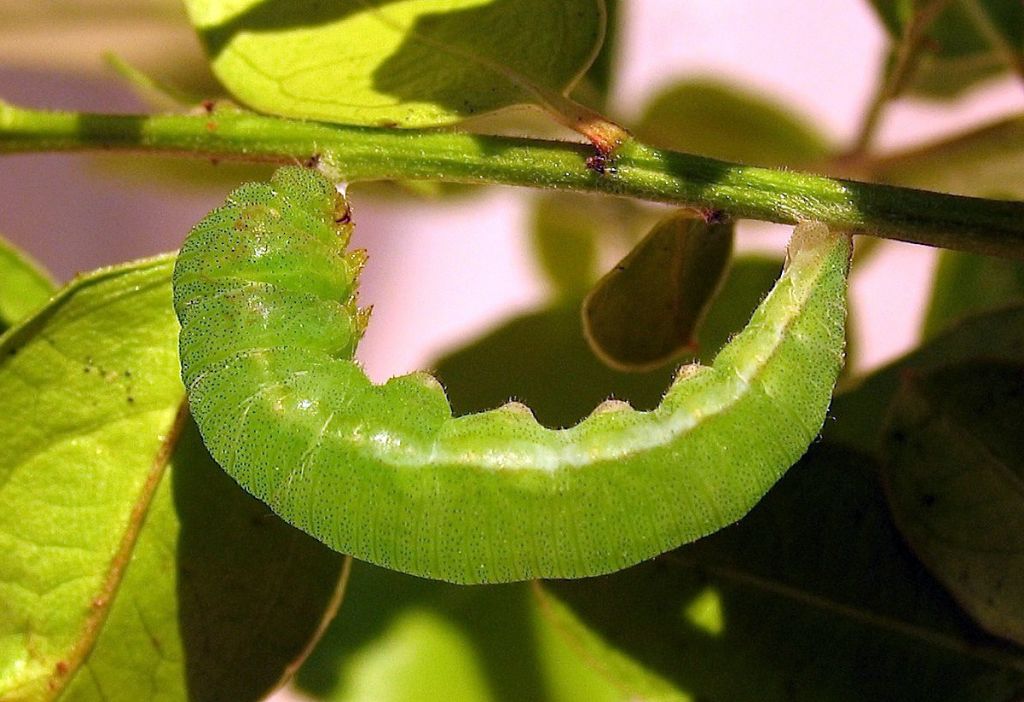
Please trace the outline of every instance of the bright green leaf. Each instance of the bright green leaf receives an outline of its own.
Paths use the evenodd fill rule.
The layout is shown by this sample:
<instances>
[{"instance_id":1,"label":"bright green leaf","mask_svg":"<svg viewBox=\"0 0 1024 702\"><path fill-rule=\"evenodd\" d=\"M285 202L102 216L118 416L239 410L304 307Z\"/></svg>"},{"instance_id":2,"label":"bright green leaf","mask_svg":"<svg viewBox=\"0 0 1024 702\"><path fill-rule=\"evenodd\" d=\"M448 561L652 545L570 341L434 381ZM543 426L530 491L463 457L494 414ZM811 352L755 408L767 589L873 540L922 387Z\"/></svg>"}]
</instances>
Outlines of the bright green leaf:
<instances>
[{"instance_id":1,"label":"bright green leaf","mask_svg":"<svg viewBox=\"0 0 1024 702\"><path fill-rule=\"evenodd\" d=\"M881 159L872 164L873 179L892 184L935 190L957 194L1008 199L1024 199L1024 118L1018 117L1005 120L922 147Z\"/></svg>"},{"instance_id":2,"label":"bright green leaf","mask_svg":"<svg viewBox=\"0 0 1024 702\"><path fill-rule=\"evenodd\" d=\"M982 256L963 252L942 251L936 273L931 301L926 315L923 334L927 340L948 325L973 313L977 313L1012 302L1024 300L1024 264L1014 260Z\"/></svg>"},{"instance_id":3,"label":"bright green leaf","mask_svg":"<svg viewBox=\"0 0 1024 702\"><path fill-rule=\"evenodd\" d=\"M77 672L97 635L110 598L132 553L123 546L136 532L169 455L165 443L183 396L173 341L176 331L169 298L170 259L160 259L117 270L101 271L76 281L37 316L8 336L0 348L0 395L5 401L0 459L0 599L5 604L0 617L0 691L12 696L30 698L63 686Z\"/></svg>"},{"instance_id":4,"label":"bright green leaf","mask_svg":"<svg viewBox=\"0 0 1024 702\"><path fill-rule=\"evenodd\" d=\"M680 697L705 702L753 702L792 701L1006 702L1024 686L1024 651L987 637L963 617L949 597L918 565L891 523L871 462L858 454L818 445L738 524L653 561L614 575L580 581L547 582L542 594L562 607L553 607L554 626L583 660L616 674L623 687L622 699L659 699L631 681L637 668L672 684Z\"/></svg>"},{"instance_id":5,"label":"bright green leaf","mask_svg":"<svg viewBox=\"0 0 1024 702\"><path fill-rule=\"evenodd\" d=\"M0 347L0 391L5 399L0 429L5 439L0 449L0 603L0 698L44 700L63 692L64 700L200 699L260 699L301 655L333 598L342 559L268 514L261 504L245 495L207 456L191 424L178 415L184 398L176 352L177 324L170 303L170 256L96 272L75 281L34 317L4 337Z\"/></svg>"},{"instance_id":6,"label":"bright green leaf","mask_svg":"<svg viewBox=\"0 0 1024 702\"><path fill-rule=\"evenodd\" d=\"M55 285L44 269L24 253L0 237L0 333L43 305L55 291Z\"/></svg>"},{"instance_id":7,"label":"bright green leaf","mask_svg":"<svg viewBox=\"0 0 1024 702\"><path fill-rule=\"evenodd\" d=\"M514 104L543 103L569 89L593 60L604 34L604 8L600 0L568 0L554 4L545 0L344 0L324 3L316 0L185 0L189 13L211 58L214 71L234 96L256 109L276 114L352 124L418 126L444 124Z\"/></svg>"},{"instance_id":8,"label":"bright green leaf","mask_svg":"<svg viewBox=\"0 0 1024 702\"><path fill-rule=\"evenodd\" d=\"M645 142L660 147L760 166L798 166L812 164L826 156L830 149L827 139L805 119L785 107L758 95L713 80L692 80L677 84L658 95L647 108L636 130L637 136Z\"/></svg>"},{"instance_id":9,"label":"bright green leaf","mask_svg":"<svg viewBox=\"0 0 1024 702\"><path fill-rule=\"evenodd\" d=\"M710 225L683 212L676 212L660 221L636 247L599 281L583 302L582 311L585 335L595 353L611 366L626 369L648 369L657 367L696 347L699 327L722 281L731 257L734 227L731 223Z\"/></svg>"},{"instance_id":10,"label":"bright green leaf","mask_svg":"<svg viewBox=\"0 0 1024 702\"><path fill-rule=\"evenodd\" d=\"M896 523L920 558L983 628L1024 645L1024 434L1019 430L1024 411L1024 364L974 362L948 367L923 376L908 375L893 404L885 438L885 477Z\"/></svg>"}]
</instances>

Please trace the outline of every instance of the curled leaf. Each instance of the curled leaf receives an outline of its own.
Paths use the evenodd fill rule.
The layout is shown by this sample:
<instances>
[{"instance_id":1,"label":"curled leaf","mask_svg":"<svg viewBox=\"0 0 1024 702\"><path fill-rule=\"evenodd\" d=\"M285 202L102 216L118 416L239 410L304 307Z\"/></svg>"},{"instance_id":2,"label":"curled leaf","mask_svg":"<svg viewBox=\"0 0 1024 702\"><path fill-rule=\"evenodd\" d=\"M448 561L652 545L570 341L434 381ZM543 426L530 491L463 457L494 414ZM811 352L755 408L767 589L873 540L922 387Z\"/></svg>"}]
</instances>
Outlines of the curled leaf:
<instances>
[{"instance_id":1,"label":"curled leaf","mask_svg":"<svg viewBox=\"0 0 1024 702\"><path fill-rule=\"evenodd\" d=\"M662 220L612 271L600 280L584 301L582 312L586 337L595 353L612 367L629 370L644 370L657 367L696 347L697 329L723 279L732 252L733 224L708 224L679 211Z\"/></svg>"}]
</instances>

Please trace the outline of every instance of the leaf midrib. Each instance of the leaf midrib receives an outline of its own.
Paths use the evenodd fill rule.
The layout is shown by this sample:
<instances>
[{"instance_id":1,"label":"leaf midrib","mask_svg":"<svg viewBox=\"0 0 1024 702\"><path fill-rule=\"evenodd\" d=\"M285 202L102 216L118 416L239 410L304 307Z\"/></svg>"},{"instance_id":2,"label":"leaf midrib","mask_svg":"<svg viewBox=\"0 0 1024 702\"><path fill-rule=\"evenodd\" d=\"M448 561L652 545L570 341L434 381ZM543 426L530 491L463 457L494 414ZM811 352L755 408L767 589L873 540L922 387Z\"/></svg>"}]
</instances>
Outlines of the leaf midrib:
<instances>
[{"instance_id":1,"label":"leaf midrib","mask_svg":"<svg viewBox=\"0 0 1024 702\"><path fill-rule=\"evenodd\" d=\"M173 454L182 431L189 420L187 403L183 393L176 415L154 459L147 476L134 501L125 531L109 565L106 576L92 601L92 610L82 625L76 642L61 660L64 666L54 668L46 685L48 695L43 699L50 700L57 699L87 661L101 632L114 603L125 572L132 558L136 544L155 494L165 474L168 463Z\"/></svg>"}]
</instances>

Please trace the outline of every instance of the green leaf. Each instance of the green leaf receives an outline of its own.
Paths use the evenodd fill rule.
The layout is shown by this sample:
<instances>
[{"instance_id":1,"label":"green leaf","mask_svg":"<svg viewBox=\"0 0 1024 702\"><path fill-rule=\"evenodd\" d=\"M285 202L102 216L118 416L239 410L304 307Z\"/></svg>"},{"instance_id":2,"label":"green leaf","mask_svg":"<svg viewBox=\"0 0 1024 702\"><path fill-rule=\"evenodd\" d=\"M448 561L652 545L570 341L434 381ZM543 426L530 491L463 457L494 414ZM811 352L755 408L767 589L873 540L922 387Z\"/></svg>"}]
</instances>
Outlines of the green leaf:
<instances>
[{"instance_id":1,"label":"green leaf","mask_svg":"<svg viewBox=\"0 0 1024 702\"><path fill-rule=\"evenodd\" d=\"M648 699L646 691L631 680L637 667L674 685L678 698L708 702L869 700L909 702L991 702L1015 699L1024 684L1024 651L984 636L916 562L890 521L870 460L857 454L817 444L744 520L736 525L648 563L614 575L586 580L544 583L542 596L554 600L553 625L582 659L619 679L623 699Z\"/></svg>"},{"instance_id":2,"label":"green leaf","mask_svg":"<svg viewBox=\"0 0 1024 702\"><path fill-rule=\"evenodd\" d=\"M761 166L798 166L812 164L828 155L830 149L828 140L804 118L785 107L760 96L730 85L711 80L693 80L680 83L661 92L647 108L636 130L637 136L647 143L664 148Z\"/></svg>"},{"instance_id":3,"label":"green leaf","mask_svg":"<svg viewBox=\"0 0 1024 702\"><path fill-rule=\"evenodd\" d=\"M186 0L186 5L220 79L236 98L259 110L282 115L354 124L424 126L450 123L472 115L522 103L544 104L568 90L593 60L604 34L604 9L601 0L569 0L555 4L542 0L341 0L332 3L313 0Z\"/></svg>"},{"instance_id":4,"label":"green leaf","mask_svg":"<svg viewBox=\"0 0 1024 702\"><path fill-rule=\"evenodd\" d=\"M480 702L510 700L530 700L614 702L622 699L620 686L584 662L559 635L531 591L536 586L524 583L470 588L416 578L357 562L353 568L343 609L298 674L296 680L301 692L329 702Z\"/></svg>"},{"instance_id":5,"label":"green leaf","mask_svg":"<svg viewBox=\"0 0 1024 702\"><path fill-rule=\"evenodd\" d=\"M590 67L574 90L572 95L584 103L598 109L603 109L607 106L617 70L620 39L622 32L622 12L620 8L620 0L604 0L606 19L606 29L601 48Z\"/></svg>"},{"instance_id":6,"label":"green leaf","mask_svg":"<svg viewBox=\"0 0 1024 702\"><path fill-rule=\"evenodd\" d=\"M542 688L532 648L529 588L521 584L468 588L420 579L356 562L349 584L344 608L296 677L301 690L323 700L391 702L467 701L513 699L537 699Z\"/></svg>"},{"instance_id":7,"label":"green leaf","mask_svg":"<svg viewBox=\"0 0 1024 702\"><path fill-rule=\"evenodd\" d=\"M592 283L596 274L599 238L601 234L601 224L592 214L593 208L601 206L592 198L562 193L545 195L538 199L533 215L532 242L535 253L542 269L559 297L578 297L584 294Z\"/></svg>"},{"instance_id":8,"label":"green leaf","mask_svg":"<svg viewBox=\"0 0 1024 702\"><path fill-rule=\"evenodd\" d=\"M55 284L42 267L12 244L0 237L0 333L19 321L44 304L54 292Z\"/></svg>"},{"instance_id":9,"label":"green leaf","mask_svg":"<svg viewBox=\"0 0 1024 702\"><path fill-rule=\"evenodd\" d=\"M1024 46L1024 6L1014 0L960 0L949 3L936 20L926 29L908 87L911 92L928 97L943 99L953 98L980 81L997 75L1010 67L1004 52L996 43L1012 47L1018 54ZM905 0L870 0L893 39L900 41L916 9L916 3Z\"/></svg>"},{"instance_id":10,"label":"green leaf","mask_svg":"<svg viewBox=\"0 0 1024 702\"><path fill-rule=\"evenodd\" d=\"M969 315L1016 301L1024 301L1024 264L1013 260L982 256L962 252L942 251L933 286L932 298L926 315L923 334L926 339L932 337L943 328Z\"/></svg>"},{"instance_id":11,"label":"green leaf","mask_svg":"<svg viewBox=\"0 0 1024 702\"><path fill-rule=\"evenodd\" d=\"M677 211L660 221L636 247L599 281L583 302L582 311L585 335L595 353L611 366L626 370L655 368L697 347L697 330L723 280L732 252L734 228L731 223L710 225L686 212Z\"/></svg>"},{"instance_id":12,"label":"green leaf","mask_svg":"<svg viewBox=\"0 0 1024 702\"><path fill-rule=\"evenodd\" d=\"M570 426L589 414L597 404L610 397L626 400L639 409L650 409L657 405L672 375L671 368L662 368L646 373L625 373L611 369L595 356L584 339L578 299L566 299L540 311L513 319L465 348L441 359L434 366L446 389L456 416L499 406L513 396L529 404L538 420L548 427ZM747 322L753 309L775 282L782 264L776 259L751 257L738 259L731 268L702 328L702 361L708 361L733 333Z\"/></svg>"},{"instance_id":13,"label":"green leaf","mask_svg":"<svg viewBox=\"0 0 1024 702\"><path fill-rule=\"evenodd\" d=\"M948 367L926 375L908 375L893 404L885 436L885 473L892 509L899 527L922 561L986 630L1024 645L1024 434L1019 429L1024 410L1024 364L974 362Z\"/></svg>"},{"instance_id":14,"label":"green leaf","mask_svg":"<svg viewBox=\"0 0 1024 702\"><path fill-rule=\"evenodd\" d=\"M866 451L877 451L888 406L900 387L901 379L908 372L927 373L940 367L973 359L1024 362L1024 304L1012 304L1004 308L983 314L968 317L942 331L917 350L847 387L835 397L830 412L834 421L827 422L823 431L827 439Z\"/></svg>"},{"instance_id":15,"label":"green leaf","mask_svg":"<svg viewBox=\"0 0 1024 702\"><path fill-rule=\"evenodd\" d=\"M872 164L872 179L893 184L935 190L957 194L1008 199L1024 199L1024 122L1024 118L1014 117L919 148L880 159Z\"/></svg>"},{"instance_id":16,"label":"green leaf","mask_svg":"<svg viewBox=\"0 0 1024 702\"><path fill-rule=\"evenodd\" d=\"M179 410L184 399L176 352L177 324L171 306L170 276L173 258L164 257L91 273L70 284L48 306L0 341L0 391L6 400L0 423L0 583L0 697L16 699L152 699L260 699L300 657L334 595L341 559L279 521L231 482L208 458L194 429Z\"/></svg>"},{"instance_id":17,"label":"green leaf","mask_svg":"<svg viewBox=\"0 0 1024 702\"><path fill-rule=\"evenodd\" d=\"M914 10L914 0L868 0L878 15L885 28L894 39L898 39L900 35L902 26L909 21Z\"/></svg>"}]
</instances>

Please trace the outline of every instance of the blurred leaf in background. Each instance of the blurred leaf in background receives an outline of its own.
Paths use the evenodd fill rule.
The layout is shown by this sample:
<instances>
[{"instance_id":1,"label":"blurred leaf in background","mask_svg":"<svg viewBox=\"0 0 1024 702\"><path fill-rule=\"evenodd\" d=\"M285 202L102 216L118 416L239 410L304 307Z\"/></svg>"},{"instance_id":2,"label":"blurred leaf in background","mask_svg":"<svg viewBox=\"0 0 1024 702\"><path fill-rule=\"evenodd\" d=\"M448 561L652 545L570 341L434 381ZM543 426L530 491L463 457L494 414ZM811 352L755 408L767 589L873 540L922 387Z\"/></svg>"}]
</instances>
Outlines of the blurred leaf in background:
<instances>
[{"instance_id":1,"label":"blurred leaf in background","mask_svg":"<svg viewBox=\"0 0 1024 702\"><path fill-rule=\"evenodd\" d=\"M946 367L923 375L907 374L892 405L883 443L884 475L896 523L920 559L987 631L1024 645L1024 434L1019 430L1024 411L1024 363L975 361Z\"/></svg>"},{"instance_id":2,"label":"blurred leaf in background","mask_svg":"<svg viewBox=\"0 0 1024 702\"><path fill-rule=\"evenodd\" d=\"M0 66L34 71L45 70L97 75L111 72L104 57L110 51L147 74L187 92L213 98L223 93L210 71L202 51L179 0L133 0L128 11L124 2L116 0L62 0L58 2L7 2L0 4Z\"/></svg>"},{"instance_id":3,"label":"blurred leaf in background","mask_svg":"<svg viewBox=\"0 0 1024 702\"><path fill-rule=\"evenodd\" d=\"M932 297L926 313L923 332L924 339L930 339L942 330L972 314L976 314L1024 300L1024 264L1018 261L953 251L942 251L940 255L933 285Z\"/></svg>"},{"instance_id":4,"label":"blurred leaf in background","mask_svg":"<svg viewBox=\"0 0 1024 702\"><path fill-rule=\"evenodd\" d=\"M905 547L888 514L871 458L827 445L816 445L742 522L641 566L600 578L542 583L543 592L557 601L555 629L570 642L570 647L596 667L617 670L623 659L674 685L683 699L711 702L831 701L956 702L1011 700L1024 689L1024 651L985 636L963 615ZM627 688L619 699L647 699L643 694Z\"/></svg>"},{"instance_id":5,"label":"blurred leaf in background","mask_svg":"<svg viewBox=\"0 0 1024 702\"><path fill-rule=\"evenodd\" d=\"M577 657L545 621L527 583L469 588L416 578L361 563L354 564L346 599L337 619L298 674L296 684L302 692L330 702L501 702L505 700L618 700L617 689Z\"/></svg>"},{"instance_id":6,"label":"blurred leaf in background","mask_svg":"<svg viewBox=\"0 0 1024 702\"><path fill-rule=\"evenodd\" d=\"M968 316L945 328L920 347L865 377L856 379L835 396L830 413L835 420L826 422L823 432L825 439L877 455L887 410L907 373L927 373L945 366L972 360L1024 362L1024 305L1016 302L979 314Z\"/></svg>"},{"instance_id":7,"label":"blurred leaf in background","mask_svg":"<svg viewBox=\"0 0 1024 702\"><path fill-rule=\"evenodd\" d=\"M934 5L941 12L924 29L905 87L913 94L938 99L952 99L981 81L1011 70L1020 72L1022 52L1024 48L1024 5L1014 0L870 0L893 40L896 52L918 14ZM896 60L890 57L890 65Z\"/></svg>"},{"instance_id":8,"label":"blurred leaf in background","mask_svg":"<svg viewBox=\"0 0 1024 702\"><path fill-rule=\"evenodd\" d=\"M1024 118L1013 117L922 146L876 159L869 164L872 179L894 184L942 191L956 194L1007 199L1024 199L1024 179L1020 175L1024 170Z\"/></svg>"},{"instance_id":9,"label":"blurred leaf in background","mask_svg":"<svg viewBox=\"0 0 1024 702\"><path fill-rule=\"evenodd\" d=\"M830 150L829 142L809 120L776 101L736 86L710 79L688 79L666 88L653 98L644 111L635 131L638 138L655 146L759 166L805 166L823 159Z\"/></svg>"},{"instance_id":10,"label":"blurred leaf in background","mask_svg":"<svg viewBox=\"0 0 1024 702\"><path fill-rule=\"evenodd\" d=\"M592 284L597 274L600 240L605 233L604 223L594 216L594 207L600 208L600 204L588 197L557 193L541 195L535 202L531 232L531 241L533 252L556 297L561 298L578 298L583 296Z\"/></svg>"}]
</instances>

